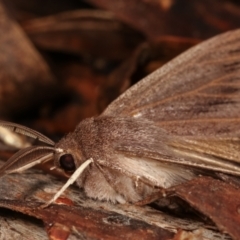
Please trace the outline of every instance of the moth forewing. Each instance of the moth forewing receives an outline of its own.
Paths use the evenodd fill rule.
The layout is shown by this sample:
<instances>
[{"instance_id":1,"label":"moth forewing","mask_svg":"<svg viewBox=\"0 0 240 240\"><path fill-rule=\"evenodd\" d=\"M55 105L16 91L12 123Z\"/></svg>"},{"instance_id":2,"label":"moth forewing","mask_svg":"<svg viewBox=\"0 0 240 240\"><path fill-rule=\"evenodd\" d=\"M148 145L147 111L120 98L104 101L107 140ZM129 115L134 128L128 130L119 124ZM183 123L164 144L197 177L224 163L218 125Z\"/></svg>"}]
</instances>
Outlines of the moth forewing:
<instances>
[{"instance_id":1,"label":"moth forewing","mask_svg":"<svg viewBox=\"0 0 240 240\"><path fill-rule=\"evenodd\" d=\"M227 138L219 138L218 140L209 138L201 138L203 139L195 138L189 138L181 139L176 136L170 144L173 148L173 150L178 156L181 159L180 164L197 168L226 173L237 176L240 176L240 151L239 138L234 138L230 139L226 137Z\"/></svg>"},{"instance_id":2,"label":"moth forewing","mask_svg":"<svg viewBox=\"0 0 240 240\"><path fill-rule=\"evenodd\" d=\"M180 137L168 134L159 127L150 122L136 118L134 125L137 136L129 129L125 130L124 138L116 139L114 148L116 152L114 156L114 162L107 160L101 160L99 163L103 166L108 167L136 180L141 181L152 186L166 188L182 183L195 177L199 174L204 175L204 170L207 176L211 173L220 172L239 176L240 172L239 159L240 155L239 146L239 139L219 138L218 140L209 138ZM125 122L129 121L134 122L134 119L125 118ZM151 126L147 125L144 130L144 124L153 124ZM123 120L124 118L119 118L115 121Z\"/></svg>"},{"instance_id":3,"label":"moth forewing","mask_svg":"<svg viewBox=\"0 0 240 240\"><path fill-rule=\"evenodd\" d=\"M223 137L219 137L218 139L209 137L207 138L196 138L190 137L192 138L184 138L184 143L185 147L189 146L188 147L193 149L196 151L200 152L214 156L237 163L240 163L240 138L236 136L227 136ZM177 138L174 138L175 142L177 142Z\"/></svg>"},{"instance_id":4,"label":"moth forewing","mask_svg":"<svg viewBox=\"0 0 240 240\"><path fill-rule=\"evenodd\" d=\"M121 162L120 166L118 167L119 171L128 176L133 178L136 182L141 181L151 186L156 187L163 188L165 189L181 183L196 177L196 174L191 170L184 167L179 164L171 164L166 158L164 159L160 155L158 159L156 158L147 158L145 157L131 156L128 152L125 156L123 152L115 157L116 161Z\"/></svg>"},{"instance_id":5,"label":"moth forewing","mask_svg":"<svg viewBox=\"0 0 240 240\"><path fill-rule=\"evenodd\" d=\"M182 136L192 136L196 137L201 136L218 138L223 134L230 134L232 137L240 134L240 130L239 126L240 122L240 66L239 62L240 56L240 29L219 35L196 46L183 53L130 88L112 103L108 106L102 115L129 116L140 119L147 119L157 124L171 134Z\"/></svg>"}]
</instances>

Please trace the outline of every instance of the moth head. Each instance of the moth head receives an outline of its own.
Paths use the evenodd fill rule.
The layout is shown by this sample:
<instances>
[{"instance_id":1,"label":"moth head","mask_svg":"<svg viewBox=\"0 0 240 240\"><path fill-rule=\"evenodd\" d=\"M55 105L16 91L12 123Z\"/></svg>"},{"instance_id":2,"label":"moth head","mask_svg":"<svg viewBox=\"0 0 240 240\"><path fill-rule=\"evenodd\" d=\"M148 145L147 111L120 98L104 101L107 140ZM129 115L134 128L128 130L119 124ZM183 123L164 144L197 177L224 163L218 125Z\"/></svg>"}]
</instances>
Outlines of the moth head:
<instances>
[{"instance_id":1,"label":"moth head","mask_svg":"<svg viewBox=\"0 0 240 240\"><path fill-rule=\"evenodd\" d=\"M78 165L77 162L76 154L72 153L71 151L62 149L61 148L57 148L55 149L54 160L54 166L59 169L65 172L66 175L69 175L73 173L76 169Z\"/></svg>"},{"instance_id":2,"label":"moth head","mask_svg":"<svg viewBox=\"0 0 240 240\"><path fill-rule=\"evenodd\" d=\"M54 163L55 167L62 170L68 175L72 174L86 159L84 158L80 148L76 143L73 138L69 135L59 141L55 146Z\"/></svg>"},{"instance_id":3,"label":"moth head","mask_svg":"<svg viewBox=\"0 0 240 240\"><path fill-rule=\"evenodd\" d=\"M59 156L57 161L59 165L59 167L65 171L66 172L74 172L76 170L76 166L74 158L72 154L70 153L65 153Z\"/></svg>"}]
</instances>

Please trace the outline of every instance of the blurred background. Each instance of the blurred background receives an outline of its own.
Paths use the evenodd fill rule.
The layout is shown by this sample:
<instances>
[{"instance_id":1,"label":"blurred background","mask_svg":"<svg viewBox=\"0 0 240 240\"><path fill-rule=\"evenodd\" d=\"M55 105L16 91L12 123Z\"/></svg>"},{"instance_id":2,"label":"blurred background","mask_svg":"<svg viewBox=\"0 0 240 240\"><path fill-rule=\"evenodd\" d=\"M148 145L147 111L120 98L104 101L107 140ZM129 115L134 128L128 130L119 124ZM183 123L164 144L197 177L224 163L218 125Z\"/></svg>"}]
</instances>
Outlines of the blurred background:
<instances>
[{"instance_id":1,"label":"blurred background","mask_svg":"<svg viewBox=\"0 0 240 240\"><path fill-rule=\"evenodd\" d=\"M221 0L191 0L120 0L116 1L108 0L54 0L50 1L44 0L10 0L0 1L0 119L17 122L35 129L56 140L75 128L79 121L87 117L99 115L106 107L112 101L132 85L182 52L205 39L226 31L240 27L240 6L239 1Z\"/></svg>"},{"instance_id":2,"label":"blurred background","mask_svg":"<svg viewBox=\"0 0 240 240\"><path fill-rule=\"evenodd\" d=\"M232 0L132 0L26 0L0 0L0 120L16 122L34 129L57 141L75 128L82 119L100 114L110 103L131 86L184 51L204 40L223 32L240 27L240 2ZM72 211L65 211L66 204L71 205L71 200L61 198L64 205L58 204L57 209L64 218L62 229L57 225L61 219L56 217L55 210L35 209L31 202L49 199L61 185L61 181L55 186L56 182L48 175L31 172L8 177L1 181L2 206L42 219L49 236L64 230L68 235L72 226L90 237L93 232L100 239L104 238L106 233L100 229L108 228L112 240L125 232L138 239L135 235L139 228L140 237L144 238L143 229L147 234L156 233L156 239L169 239L173 232L160 232L159 228L139 224L131 221L129 229L117 221L113 230L100 219L114 219L112 213L116 206L112 205L104 215L98 215L100 210L92 206L90 210L82 210L73 218ZM207 187L212 188L208 181L206 185L193 182L193 190L200 186L200 195L207 196L203 205L200 198L194 201L195 206L211 206L213 198L223 201L220 214L218 203L215 207L216 223L227 218L228 224L224 221L225 232L233 233L239 224L239 213L238 192L227 185L216 195L208 194ZM17 135L0 127L0 160L7 160L17 148L23 148L32 143L26 138L15 138ZM1 207L0 236L6 230L7 239L17 239L16 234L22 228L14 227L13 212L6 212ZM29 222L25 215L15 217L26 222L26 229L31 232L31 239L47 239L46 233L42 225L36 230L29 226ZM184 211L179 213L174 201L169 203L170 209L187 218L192 212L206 223L209 230L209 219L182 204ZM171 230L175 227L176 232L189 226L191 231L191 224L182 223L175 219L170 221ZM141 216L147 216L151 223L161 222L158 214L152 212L153 220L149 218L150 211L142 212L133 210ZM40 167L54 174L61 174L50 170L52 162ZM215 233L209 239L230 239L226 235L218 237L214 229ZM212 218L212 207L201 212ZM19 203L15 201L10 205L5 199L20 199ZM78 189L74 193L76 203L80 193ZM52 183L52 192L43 190ZM32 237L42 231L45 237ZM27 233L18 239L29 239L29 233ZM78 225L83 222L90 224L88 228ZM31 201L33 194L30 190L35 191L35 200ZM30 201L24 201L26 196L30 196ZM164 226L169 218L164 217ZM15 237L9 237L12 230ZM186 197L190 187L186 187ZM231 204L235 198L237 205ZM199 229L204 229L201 222ZM130 211L126 207L125 214ZM202 239L200 235L196 235L198 239Z\"/></svg>"}]
</instances>

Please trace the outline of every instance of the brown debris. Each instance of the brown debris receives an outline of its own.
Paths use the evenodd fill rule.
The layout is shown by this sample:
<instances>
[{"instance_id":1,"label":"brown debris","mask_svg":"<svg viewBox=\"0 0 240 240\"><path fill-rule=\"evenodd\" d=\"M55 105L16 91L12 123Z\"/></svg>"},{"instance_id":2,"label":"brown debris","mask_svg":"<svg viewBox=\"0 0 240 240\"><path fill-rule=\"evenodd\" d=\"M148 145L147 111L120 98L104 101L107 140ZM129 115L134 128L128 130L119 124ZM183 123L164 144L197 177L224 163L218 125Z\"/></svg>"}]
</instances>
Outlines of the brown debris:
<instances>
[{"instance_id":1,"label":"brown debris","mask_svg":"<svg viewBox=\"0 0 240 240\"><path fill-rule=\"evenodd\" d=\"M194 233L181 230L179 230L172 240L201 240L205 238L203 237L201 229L194 232Z\"/></svg>"},{"instance_id":2,"label":"brown debris","mask_svg":"<svg viewBox=\"0 0 240 240\"><path fill-rule=\"evenodd\" d=\"M50 224L46 226L49 237L52 240L64 240L68 239L68 238L70 234L70 229L64 225L57 223L53 223L55 224Z\"/></svg>"},{"instance_id":3,"label":"brown debris","mask_svg":"<svg viewBox=\"0 0 240 240\"><path fill-rule=\"evenodd\" d=\"M168 1L164 0L160 1L152 0L135 0L131 1L123 0L116 1L106 0L87 0L92 4L101 8L106 9L111 12L114 12L119 19L146 35L151 41L154 41L160 37L167 35L186 37L200 38L205 39L224 31L237 27L237 22L239 22L239 17L240 9L239 5L229 1L222 1L220 5L218 0L207 0L201 1L195 0L191 1L183 0L174 0Z\"/></svg>"},{"instance_id":4,"label":"brown debris","mask_svg":"<svg viewBox=\"0 0 240 240\"><path fill-rule=\"evenodd\" d=\"M193 207L207 216L217 225L221 232L225 232L232 236L235 240L239 239L240 233L240 195L240 191L236 188L229 184L225 182L208 177L201 177L181 185L173 189L173 190L177 196L183 199L187 202Z\"/></svg>"},{"instance_id":5,"label":"brown debris","mask_svg":"<svg viewBox=\"0 0 240 240\"><path fill-rule=\"evenodd\" d=\"M130 55L131 51L143 40L143 36L137 32L123 24L114 17L114 15L106 11L94 10L75 10L51 16L26 21L21 24L26 33L36 46L37 46L41 49L70 53L76 55L80 55L84 58L93 58L93 57L102 59L103 63L107 60L117 61L122 60Z\"/></svg>"},{"instance_id":6,"label":"brown debris","mask_svg":"<svg viewBox=\"0 0 240 240\"><path fill-rule=\"evenodd\" d=\"M102 211L97 211L93 209L88 209L80 207L71 207L64 205L53 205L45 209L39 208L40 204L34 204L34 202L8 201L0 201L0 206L8 207L13 210L19 211L23 213L43 220L47 229L50 239L67 239L70 233L73 228L80 233L85 235L85 239L125 239L126 237L129 239L138 239L142 238L147 239L169 239L174 235L167 231L134 219L114 213Z\"/></svg>"},{"instance_id":7,"label":"brown debris","mask_svg":"<svg viewBox=\"0 0 240 240\"><path fill-rule=\"evenodd\" d=\"M0 207L7 208L34 217L43 221L50 237L57 239L60 234L65 234L62 236L72 235L83 236L82 239L138 239L142 238L147 239L171 239L179 229L183 229L188 232L192 232L193 235L198 234L198 230L202 229L201 231L203 236L214 240L227 239L229 238L223 234L218 233L216 229L212 226L212 230L207 229L205 225L201 222L181 219L163 213L145 206L141 207L130 205L113 204L91 200L85 197L82 191L78 188L70 187L56 203L46 208L41 208L42 204L47 202L63 183L57 180L53 177L33 169L20 174L13 174L2 178L0 192L2 198L0 201ZM66 203L60 199L69 199Z\"/></svg>"}]
</instances>

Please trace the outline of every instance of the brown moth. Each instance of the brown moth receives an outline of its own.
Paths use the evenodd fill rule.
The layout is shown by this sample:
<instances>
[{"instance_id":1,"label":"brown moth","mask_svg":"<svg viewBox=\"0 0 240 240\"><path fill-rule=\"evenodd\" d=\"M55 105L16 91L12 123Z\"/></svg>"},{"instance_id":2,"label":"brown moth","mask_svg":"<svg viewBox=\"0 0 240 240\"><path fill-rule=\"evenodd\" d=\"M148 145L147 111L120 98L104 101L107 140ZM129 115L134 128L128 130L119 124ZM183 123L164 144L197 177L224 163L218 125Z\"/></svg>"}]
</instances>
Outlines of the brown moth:
<instances>
[{"instance_id":1,"label":"brown moth","mask_svg":"<svg viewBox=\"0 0 240 240\"><path fill-rule=\"evenodd\" d=\"M5 163L0 171L1 175L22 171L40 163L54 158L56 167L68 172L74 172L70 179L49 203L53 202L70 184L76 181L79 186L83 188L87 196L95 199L121 203L129 202L134 203L146 199L161 188L166 189L194 178L200 175L222 173L237 177L240 175L240 29L219 35L192 48L168 63L129 89L111 104L107 108L100 116L83 120L74 131L56 143L39 133L30 129L16 124L5 122L0 122L1 126L37 139L50 146L32 146L19 151Z\"/></svg>"}]
</instances>

